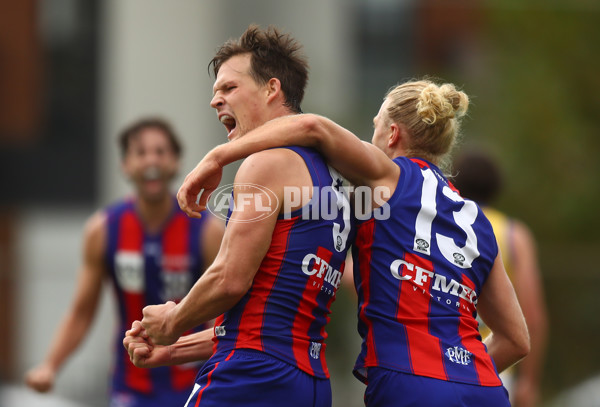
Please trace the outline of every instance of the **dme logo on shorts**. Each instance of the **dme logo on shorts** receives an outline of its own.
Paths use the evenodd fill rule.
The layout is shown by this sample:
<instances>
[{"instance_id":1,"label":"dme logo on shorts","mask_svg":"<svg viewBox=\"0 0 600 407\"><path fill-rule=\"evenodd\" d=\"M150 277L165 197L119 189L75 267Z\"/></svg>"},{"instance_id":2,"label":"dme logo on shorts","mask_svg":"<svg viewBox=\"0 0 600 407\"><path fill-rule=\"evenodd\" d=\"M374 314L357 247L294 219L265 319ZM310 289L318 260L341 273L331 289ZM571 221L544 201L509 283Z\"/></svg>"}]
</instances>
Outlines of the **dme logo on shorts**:
<instances>
[{"instance_id":1,"label":"dme logo on shorts","mask_svg":"<svg viewBox=\"0 0 600 407\"><path fill-rule=\"evenodd\" d=\"M464 365L468 365L471 363L472 359L471 360L472 353L461 347L455 346L456 347L451 347L446 350L445 354L448 359L452 362L458 364Z\"/></svg>"}]
</instances>

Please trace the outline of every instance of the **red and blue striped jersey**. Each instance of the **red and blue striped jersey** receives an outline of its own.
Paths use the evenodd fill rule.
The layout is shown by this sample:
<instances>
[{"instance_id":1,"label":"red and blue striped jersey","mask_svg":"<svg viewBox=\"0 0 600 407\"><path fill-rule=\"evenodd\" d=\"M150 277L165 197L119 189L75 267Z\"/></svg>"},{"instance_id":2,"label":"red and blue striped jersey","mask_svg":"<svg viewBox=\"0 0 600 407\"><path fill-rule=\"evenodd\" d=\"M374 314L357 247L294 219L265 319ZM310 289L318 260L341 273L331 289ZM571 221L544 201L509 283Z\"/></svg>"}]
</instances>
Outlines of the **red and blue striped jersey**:
<instances>
[{"instance_id":1,"label":"red and blue striped jersey","mask_svg":"<svg viewBox=\"0 0 600 407\"><path fill-rule=\"evenodd\" d=\"M118 327L115 338L115 359L112 383L113 391L131 391L147 394L153 394L165 391L183 391L192 389L198 365L171 366L151 369L137 368L131 363L127 353L122 344L125 331L130 328L133 321L142 319L142 309L147 305L161 304L169 300L178 302L186 295L203 271L203 260L200 248L200 239L206 216L199 219L192 219L180 210L174 197L174 211L158 233L152 234L146 231L143 222L136 211L134 200L125 200L112 205L105 210L107 217L107 247L105 260L115 290L118 303Z\"/></svg>"},{"instance_id":2,"label":"red and blue striped jersey","mask_svg":"<svg viewBox=\"0 0 600 407\"><path fill-rule=\"evenodd\" d=\"M332 169L328 167L322 156L313 150L299 147L288 147L302 157L310 173L313 183L312 198L308 204L293 212L279 215L272 236L272 242L256 274L250 289L236 305L217 319L215 325L215 353L210 361L221 361L234 349L251 349L261 351L297 367L310 375L321 378L329 378L325 355L326 326L329 321L330 309L341 281L351 229L351 217L347 197L341 195L340 188L343 178ZM328 205L331 210L326 215L322 209Z\"/></svg>"},{"instance_id":3,"label":"red and blue striped jersey","mask_svg":"<svg viewBox=\"0 0 600 407\"><path fill-rule=\"evenodd\" d=\"M358 327L363 342L354 373L360 380L367 381L368 367L378 367L450 381L488 386L502 385L493 362L481 340L476 319L477 299L496 258L498 250L492 227L479 207L472 201L463 199L437 167L423 160L400 157L394 160L401 170L397 187L388 201L387 216L370 216L367 220L357 221L357 233L353 254L355 268L354 277L359 300Z\"/></svg>"}]
</instances>

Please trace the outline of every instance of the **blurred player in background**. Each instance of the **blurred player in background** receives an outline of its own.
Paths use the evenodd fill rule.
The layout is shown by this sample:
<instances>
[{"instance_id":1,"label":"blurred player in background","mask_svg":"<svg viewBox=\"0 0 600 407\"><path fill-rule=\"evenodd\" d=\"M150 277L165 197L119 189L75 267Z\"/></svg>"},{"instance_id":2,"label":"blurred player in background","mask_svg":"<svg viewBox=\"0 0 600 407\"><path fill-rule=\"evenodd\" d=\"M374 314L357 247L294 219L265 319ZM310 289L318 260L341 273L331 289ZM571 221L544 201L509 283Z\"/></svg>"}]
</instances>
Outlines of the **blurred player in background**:
<instances>
[{"instance_id":1,"label":"blurred player in background","mask_svg":"<svg viewBox=\"0 0 600 407\"><path fill-rule=\"evenodd\" d=\"M518 361L530 350L527 328L513 288L505 272L491 225L474 202L461 198L439 167L446 164L459 130L460 118L467 112L468 96L450 84L438 85L430 81L411 81L397 86L389 91L374 121L373 144L365 143L348 131L325 118L313 115L298 115L274 120L239 139L213 149L186 178L178 194L179 205L191 215L202 209L204 201L195 199L202 188L207 192L217 187L223 166L258 151L285 145L307 145L321 151L331 165L355 185L367 187L362 211L358 210L358 200L354 197L357 228L353 249L355 286L358 294L359 332L363 339L362 349L355 366L355 375L366 384L365 399L366 406L509 406L508 396L497 373ZM477 328L477 313L488 323L493 333L483 345Z\"/></svg>"},{"instance_id":2,"label":"blurred player in background","mask_svg":"<svg viewBox=\"0 0 600 407\"><path fill-rule=\"evenodd\" d=\"M510 217L492 207L503 186L503 178L499 167L491 155L483 151L471 149L463 152L457 156L454 165L454 183L464 198L472 199L479 204L493 226L506 270L513 284L527 323L531 339L531 350L528 356L512 368L504 372L501 377L508 390L513 404L518 407L532 407L538 404L547 338L548 320L544 297L544 292L538 263L535 239L529 229L524 223ZM481 327L484 338L490 332L486 327Z\"/></svg>"},{"instance_id":3,"label":"blurred player in background","mask_svg":"<svg viewBox=\"0 0 600 407\"><path fill-rule=\"evenodd\" d=\"M141 369L132 364L121 343L126 330L133 321L142 317L142 309L147 305L181 300L216 256L224 230L222 222L206 213L202 219L191 219L180 210L169 187L179 168L181 149L180 142L169 122L159 118L143 118L124 129L119 139L123 172L134 188L135 195L115 203L91 216L85 227L82 262L73 302L56 332L46 357L39 365L27 372L25 380L28 386L40 392L50 391L61 367L80 344L91 327L97 309L102 288L107 279L113 283L118 303L118 328L115 334L115 357L111 384L110 407L166 406L181 407L191 391L198 366L161 367L153 370Z\"/></svg>"}]
</instances>

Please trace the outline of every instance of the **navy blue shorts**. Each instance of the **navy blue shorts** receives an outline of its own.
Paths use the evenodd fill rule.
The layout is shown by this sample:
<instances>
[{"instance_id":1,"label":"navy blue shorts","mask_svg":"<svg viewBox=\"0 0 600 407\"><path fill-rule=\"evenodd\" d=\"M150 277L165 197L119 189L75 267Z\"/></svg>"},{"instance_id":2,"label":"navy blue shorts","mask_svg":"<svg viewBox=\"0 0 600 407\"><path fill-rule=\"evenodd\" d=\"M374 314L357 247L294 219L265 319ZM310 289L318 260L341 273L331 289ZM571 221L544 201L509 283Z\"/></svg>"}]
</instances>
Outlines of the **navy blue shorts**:
<instances>
[{"instance_id":1,"label":"navy blue shorts","mask_svg":"<svg viewBox=\"0 0 600 407\"><path fill-rule=\"evenodd\" d=\"M196 380L195 386L185 406L190 407L225 407L229 406L260 407L332 407L332 397L329 379L316 378L289 364L262 352L244 349L233 351L226 359L218 361L209 360L203 367Z\"/></svg>"},{"instance_id":2,"label":"navy blue shorts","mask_svg":"<svg viewBox=\"0 0 600 407\"><path fill-rule=\"evenodd\" d=\"M365 406L370 407L436 407L440 406L449 407L477 406L496 407L510 407L507 390L502 386L490 387L453 382L399 372L381 368L369 367L368 372L368 383L365 393Z\"/></svg>"}]
</instances>

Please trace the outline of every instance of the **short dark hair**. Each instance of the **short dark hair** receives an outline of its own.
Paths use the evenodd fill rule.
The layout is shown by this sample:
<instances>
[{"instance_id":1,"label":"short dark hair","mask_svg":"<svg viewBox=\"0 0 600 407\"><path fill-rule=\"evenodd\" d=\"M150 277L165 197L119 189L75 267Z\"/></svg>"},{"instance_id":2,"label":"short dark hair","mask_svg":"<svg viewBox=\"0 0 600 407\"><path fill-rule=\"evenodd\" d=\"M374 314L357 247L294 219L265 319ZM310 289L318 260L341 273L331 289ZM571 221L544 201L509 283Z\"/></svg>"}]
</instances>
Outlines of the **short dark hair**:
<instances>
[{"instance_id":1,"label":"short dark hair","mask_svg":"<svg viewBox=\"0 0 600 407\"><path fill-rule=\"evenodd\" d=\"M288 34L281 34L277 28L270 26L265 30L256 25L250 25L239 39L230 39L219 48L215 56L209 63L209 70L211 67L216 78L222 64L234 56L245 54L251 54L251 61L250 74L257 83L265 84L272 78L279 79L285 98L285 105L296 113L302 113L301 106L308 78L308 63L301 51L302 46Z\"/></svg>"},{"instance_id":2,"label":"short dark hair","mask_svg":"<svg viewBox=\"0 0 600 407\"><path fill-rule=\"evenodd\" d=\"M165 119L158 117L145 117L134 122L125 128L120 134L118 140L122 159L127 153L131 139L135 137L144 130L149 128L153 128L157 129L166 135L171 145L173 151L177 157L181 157L182 146L180 141L171 124Z\"/></svg>"},{"instance_id":3,"label":"short dark hair","mask_svg":"<svg viewBox=\"0 0 600 407\"><path fill-rule=\"evenodd\" d=\"M452 182L460 192L461 197L473 200L481 205L491 205L503 187L503 178L502 173L498 165L491 155L486 152L477 150L466 150L455 157L453 170L454 176Z\"/></svg>"}]
</instances>

